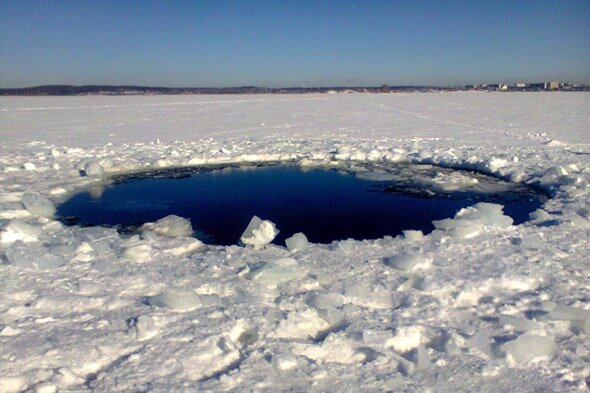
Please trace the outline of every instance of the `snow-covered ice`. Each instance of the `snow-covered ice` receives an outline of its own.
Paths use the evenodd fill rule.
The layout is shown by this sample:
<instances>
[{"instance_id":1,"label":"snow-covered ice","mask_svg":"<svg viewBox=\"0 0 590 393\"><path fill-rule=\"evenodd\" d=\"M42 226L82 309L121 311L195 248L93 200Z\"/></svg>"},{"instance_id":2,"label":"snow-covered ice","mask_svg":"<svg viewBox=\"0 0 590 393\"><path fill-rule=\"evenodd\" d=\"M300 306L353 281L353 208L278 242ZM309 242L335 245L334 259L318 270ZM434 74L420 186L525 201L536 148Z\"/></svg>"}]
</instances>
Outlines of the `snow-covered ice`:
<instances>
[{"instance_id":1,"label":"snow-covered ice","mask_svg":"<svg viewBox=\"0 0 590 393\"><path fill-rule=\"evenodd\" d=\"M274 391L588 391L590 383L590 116L590 93L471 93L102 97L0 97L0 392ZM314 244L298 233L282 244L271 243L281 228L257 216L244 224L244 236L232 246L203 245L186 218L171 216L144 225L138 235L121 234L112 228L66 226L55 219L55 207L81 189L100 196L111 175L173 167L274 162L295 162L302 168L320 166L352 171L365 178L386 179L388 165L404 162L472 170L543 188L552 197L523 224L515 226L499 205L480 203L434 223L436 230L429 234L408 230L398 237ZM423 181L440 190L486 187L474 176L443 171ZM366 172L367 162L377 169Z\"/></svg>"}]
</instances>

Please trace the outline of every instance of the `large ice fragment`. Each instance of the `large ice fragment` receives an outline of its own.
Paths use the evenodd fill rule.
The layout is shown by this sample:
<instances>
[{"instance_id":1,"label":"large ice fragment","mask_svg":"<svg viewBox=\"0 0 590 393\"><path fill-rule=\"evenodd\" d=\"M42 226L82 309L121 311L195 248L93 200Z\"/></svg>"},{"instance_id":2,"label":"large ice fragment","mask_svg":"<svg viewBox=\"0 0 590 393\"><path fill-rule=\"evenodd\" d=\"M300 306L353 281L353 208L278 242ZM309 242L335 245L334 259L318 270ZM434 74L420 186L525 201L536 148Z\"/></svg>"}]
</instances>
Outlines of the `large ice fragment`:
<instances>
[{"instance_id":1,"label":"large ice fragment","mask_svg":"<svg viewBox=\"0 0 590 393\"><path fill-rule=\"evenodd\" d=\"M590 320L590 311L581 308L563 305L558 305L546 315L546 319L559 320L565 320L569 321L578 320Z\"/></svg>"},{"instance_id":2,"label":"large ice fragment","mask_svg":"<svg viewBox=\"0 0 590 393\"><path fill-rule=\"evenodd\" d=\"M188 237L193 235L193 229L189 220L175 215L170 215L152 223L147 223L142 226L140 230L153 232L161 236L172 237Z\"/></svg>"},{"instance_id":3,"label":"large ice fragment","mask_svg":"<svg viewBox=\"0 0 590 393\"><path fill-rule=\"evenodd\" d=\"M433 225L437 230L442 231L448 236L460 238L471 238L479 234L486 228L492 228L501 229L506 228L512 225L513 221L511 217L504 215L502 211L503 205L480 202L473 206L461 209L453 219L433 220Z\"/></svg>"},{"instance_id":4,"label":"large ice fragment","mask_svg":"<svg viewBox=\"0 0 590 393\"><path fill-rule=\"evenodd\" d=\"M286 239L285 242L288 249L292 252L304 251L309 247L309 243L307 237L302 233L296 233L291 237Z\"/></svg>"},{"instance_id":5,"label":"large ice fragment","mask_svg":"<svg viewBox=\"0 0 590 393\"><path fill-rule=\"evenodd\" d=\"M33 193L25 193L22 198L22 202L26 210L33 215L50 218L56 213L56 209L53 203L48 199L44 196L39 194Z\"/></svg>"},{"instance_id":6,"label":"large ice fragment","mask_svg":"<svg viewBox=\"0 0 590 393\"><path fill-rule=\"evenodd\" d=\"M84 168L84 172L87 177L90 177L99 179L103 179L107 176L103 167L99 162L94 160L89 162L85 163Z\"/></svg>"},{"instance_id":7,"label":"large ice fragment","mask_svg":"<svg viewBox=\"0 0 590 393\"><path fill-rule=\"evenodd\" d=\"M35 270L48 270L56 268L65 264L64 258L47 252L42 247L36 247L32 248L21 242L17 242L6 249L6 255L9 263L15 266Z\"/></svg>"},{"instance_id":8,"label":"large ice fragment","mask_svg":"<svg viewBox=\"0 0 590 393\"><path fill-rule=\"evenodd\" d=\"M266 264L257 270L253 272L251 276L252 280L265 285L273 286L283 282L290 281L299 277L304 273L304 269L300 267L296 260L292 258L284 258Z\"/></svg>"},{"instance_id":9,"label":"large ice fragment","mask_svg":"<svg viewBox=\"0 0 590 393\"><path fill-rule=\"evenodd\" d=\"M29 242L35 242L40 238L42 234L42 230L29 224L17 219L12 219L9 223L2 231L0 234L0 241L3 243L11 243L16 241Z\"/></svg>"},{"instance_id":10,"label":"large ice fragment","mask_svg":"<svg viewBox=\"0 0 590 393\"><path fill-rule=\"evenodd\" d=\"M549 337L531 334L525 334L520 336L516 339L508 342L502 345L501 348L506 354L508 361L512 363L522 363L548 359L554 355L558 348L554 341Z\"/></svg>"},{"instance_id":11,"label":"large ice fragment","mask_svg":"<svg viewBox=\"0 0 590 393\"><path fill-rule=\"evenodd\" d=\"M149 298L149 303L154 306L158 307L162 307L177 311L189 311L201 307L202 304L201 297L197 294L191 291L176 289L168 289L160 294Z\"/></svg>"},{"instance_id":12,"label":"large ice fragment","mask_svg":"<svg viewBox=\"0 0 590 393\"><path fill-rule=\"evenodd\" d=\"M276 228L275 224L267 220L261 220L258 216L254 216L243 233L239 241L245 245L250 245L259 248L269 244L276 236L279 232Z\"/></svg>"}]
</instances>

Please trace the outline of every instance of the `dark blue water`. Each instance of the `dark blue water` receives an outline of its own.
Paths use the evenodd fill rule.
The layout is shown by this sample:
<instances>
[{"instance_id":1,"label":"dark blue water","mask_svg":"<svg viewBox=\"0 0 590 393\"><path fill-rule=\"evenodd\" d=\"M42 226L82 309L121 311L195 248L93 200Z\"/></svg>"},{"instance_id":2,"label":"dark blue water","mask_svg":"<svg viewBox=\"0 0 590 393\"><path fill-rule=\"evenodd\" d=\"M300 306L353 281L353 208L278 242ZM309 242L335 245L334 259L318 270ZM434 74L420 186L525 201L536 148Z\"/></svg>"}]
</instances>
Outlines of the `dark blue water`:
<instances>
[{"instance_id":1,"label":"dark blue water","mask_svg":"<svg viewBox=\"0 0 590 393\"><path fill-rule=\"evenodd\" d=\"M276 166L245 169L229 168L222 170L201 170L197 173L187 169L123 177L118 179L101 193L94 191L77 194L58 207L58 216L68 224L117 226L124 230L131 230L146 222L153 222L172 213L190 219L197 237L207 243L225 245L236 244L253 215L273 221L281 232L273 243L284 244L284 239L298 232L303 232L311 242L324 243L348 238L371 239L389 235L395 236L405 229L415 229L430 232L433 228L431 221L454 216L459 209L483 201L503 204L505 213L511 216L517 224L528 219L528 214L542 204L535 190L516 185L504 192L476 192L461 190L444 193L425 190L407 183L412 166L400 169L407 176L405 181L380 181L362 180L351 174L330 170L316 169L305 171L289 166ZM478 174L472 174L492 183L499 180ZM420 176L429 176L428 172L422 171Z\"/></svg>"}]
</instances>

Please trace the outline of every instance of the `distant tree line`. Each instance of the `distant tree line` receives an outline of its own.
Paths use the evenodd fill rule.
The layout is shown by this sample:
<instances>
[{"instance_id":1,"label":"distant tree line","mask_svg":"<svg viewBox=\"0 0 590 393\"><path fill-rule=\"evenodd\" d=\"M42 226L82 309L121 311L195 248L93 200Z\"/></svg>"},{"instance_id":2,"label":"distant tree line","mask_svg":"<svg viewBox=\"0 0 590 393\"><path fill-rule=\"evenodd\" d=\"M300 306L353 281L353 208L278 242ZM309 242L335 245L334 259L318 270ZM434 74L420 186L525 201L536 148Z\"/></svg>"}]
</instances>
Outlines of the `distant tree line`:
<instances>
[{"instance_id":1,"label":"distant tree line","mask_svg":"<svg viewBox=\"0 0 590 393\"><path fill-rule=\"evenodd\" d=\"M153 87L128 85L124 86L102 85L85 85L81 86L67 85L45 85L36 87L18 88L0 88L0 95L7 96L64 96L87 95L173 95L196 94L293 94L316 93L377 93L410 92L449 91L472 90L499 90L490 88L499 85L484 85L483 89L472 85L457 87L413 86L395 86L383 85L376 87L350 87L346 86L334 87L303 87L271 88L251 86L216 88L201 87L189 88ZM590 90L589 86L580 86L572 90Z\"/></svg>"},{"instance_id":2,"label":"distant tree line","mask_svg":"<svg viewBox=\"0 0 590 393\"><path fill-rule=\"evenodd\" d=\"M422 86L389 86L385 85L377 87L303 87L271 88L251 86L216 88L181 88L138 86L86 85L82 86L64 85L45 85L36 87L18 88L0 88L0 95L37 96L61 96L84 95L171 95L194 94L291 94L314 93L337 93L372 92L417 91L446 90L456 90L452 88L445 88Z\"/></svg>"}]
</instances>

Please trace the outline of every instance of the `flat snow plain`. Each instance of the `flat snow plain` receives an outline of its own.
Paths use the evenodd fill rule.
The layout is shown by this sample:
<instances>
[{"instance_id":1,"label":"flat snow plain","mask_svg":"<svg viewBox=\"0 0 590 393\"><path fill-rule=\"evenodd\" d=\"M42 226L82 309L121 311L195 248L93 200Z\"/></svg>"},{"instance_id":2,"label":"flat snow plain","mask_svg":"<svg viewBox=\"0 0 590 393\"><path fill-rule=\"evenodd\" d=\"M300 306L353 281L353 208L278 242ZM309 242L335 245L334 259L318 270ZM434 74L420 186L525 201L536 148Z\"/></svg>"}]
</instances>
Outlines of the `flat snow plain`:
<instances>
[{"instance_id":1,"label":"flat snow plain","mask_svg":"<svg viewBox=\"0 0 590 393\"><path fill-rule=\"evenodd\" d=\"M421 391L444 392L469 391L589 391L590 379L590 93L423 93L403 94L78 97L0 97L0 392L58 392L311 391ZM291 160L299 165L353 168L360 162L383 168L396 162L414 162L472 169L545 188L553 197L523 225L513 226L497 206L479 205L441 222L430 236L410 231L403 236L361 241L348 240L306 246L298 237L297 245L207 246L192 238L187 223L174 217L147 227L143 235L121 236L114 229L67 227L51 218L55 205L86 186L98 194L107 175L167 167Z\"/></svg>"}]
</instances>

